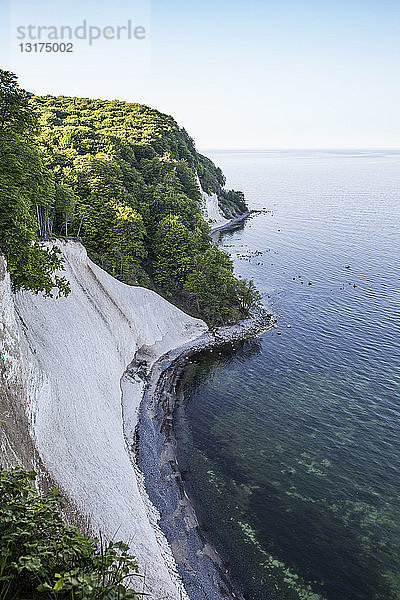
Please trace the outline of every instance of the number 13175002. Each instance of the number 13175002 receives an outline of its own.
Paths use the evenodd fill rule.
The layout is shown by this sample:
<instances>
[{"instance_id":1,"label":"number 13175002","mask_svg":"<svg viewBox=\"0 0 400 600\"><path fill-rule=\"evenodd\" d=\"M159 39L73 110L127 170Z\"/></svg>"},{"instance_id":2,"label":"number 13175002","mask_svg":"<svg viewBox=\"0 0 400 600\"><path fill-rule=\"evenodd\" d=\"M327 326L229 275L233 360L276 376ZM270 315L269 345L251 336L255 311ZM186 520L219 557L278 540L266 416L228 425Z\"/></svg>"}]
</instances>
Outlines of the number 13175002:
<instances>
[{"instance_id":1,"label":"number 13175002","mask_svg":"<svg viewBox=\"0 0 400 600\"><path fill-rule=\"evenodd\" d=\"M73 52L73 43L66 43L38 42L36 43L27 42L19 44L20 52L31 53L29 52L37 53L48 52L46 53L55 52L68 53Z\"/></svg>"}]
</instances>

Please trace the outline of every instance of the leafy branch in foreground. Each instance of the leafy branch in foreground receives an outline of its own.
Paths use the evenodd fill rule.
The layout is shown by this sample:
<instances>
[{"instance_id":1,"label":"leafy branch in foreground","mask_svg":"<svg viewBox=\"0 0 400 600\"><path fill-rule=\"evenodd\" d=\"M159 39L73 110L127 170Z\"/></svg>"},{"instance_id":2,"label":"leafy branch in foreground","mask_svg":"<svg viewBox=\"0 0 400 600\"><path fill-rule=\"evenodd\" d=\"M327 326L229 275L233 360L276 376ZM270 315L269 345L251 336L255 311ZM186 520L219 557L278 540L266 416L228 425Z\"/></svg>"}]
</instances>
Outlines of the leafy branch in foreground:
<instances>
[{"instance_id":1,"label":"leafy branch in foreground","mask_svg":"<svg viewBox=\"0 0 400 600\"><path fill-rule=\"evenodd\" d=\"M135 558L129 554L129 547L121 542L106 543L84 537L77 528L65 525L59 512L63 505L61 495L55 490L41 495L34 487L35 473L16 468L10 471L0 470L0 600L38 600L47 598L62 600L138 600L138 594L129 587L133 577L138 577L138 568Z\"/></svg>"}]
</instances>

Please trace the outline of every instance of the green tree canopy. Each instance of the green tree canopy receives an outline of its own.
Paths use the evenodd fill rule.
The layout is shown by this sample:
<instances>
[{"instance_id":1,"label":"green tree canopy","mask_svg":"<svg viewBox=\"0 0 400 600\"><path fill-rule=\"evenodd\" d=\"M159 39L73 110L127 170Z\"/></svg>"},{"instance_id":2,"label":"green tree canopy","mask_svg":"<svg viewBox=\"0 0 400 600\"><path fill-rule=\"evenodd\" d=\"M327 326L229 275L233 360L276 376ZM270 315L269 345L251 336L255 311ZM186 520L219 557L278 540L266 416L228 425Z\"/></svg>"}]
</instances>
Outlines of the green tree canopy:
<instances>
[{"instance_id":1,"label":"green tree canopy","mask_svg":"<svg viewBox=\"0 0 400 600\"><path fill-rule=\"evenodd\" d=\"M243 193L223 190L225 179L220 169L196 151L193 141L173 118L143 105L121 102L62 97L34 97L18 87L15 76L3 70L1 74L0 113L1 168L0 181L0 249L6 256L15 289L26 288L51 294L54 287L61 293L68 293L68 283L56 272L62 265L57 249L41 242L48 236L79 236L92 259L116 277L128 283L150 286L189 312L214 324L234 321L246 315L258 300L252 285L235 279L231 260L209 239L209 227L203 218L197 176L206 192L216 192L228 218L246 209Z\"/></svg>"}]
</instances>

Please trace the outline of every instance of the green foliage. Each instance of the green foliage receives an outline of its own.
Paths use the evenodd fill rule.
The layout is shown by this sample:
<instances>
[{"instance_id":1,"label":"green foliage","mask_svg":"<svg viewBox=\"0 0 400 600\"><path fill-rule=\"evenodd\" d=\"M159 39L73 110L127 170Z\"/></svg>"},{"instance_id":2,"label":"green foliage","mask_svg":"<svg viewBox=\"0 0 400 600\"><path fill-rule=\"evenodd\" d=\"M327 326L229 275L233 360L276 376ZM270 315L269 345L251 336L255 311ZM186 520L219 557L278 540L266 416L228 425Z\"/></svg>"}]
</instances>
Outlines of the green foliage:
<instances>
[{"instance_id":1,"label":"green foliage","mask_svg":"<svg viewBox=\"0 0 400 600\"><path fill-rule=\"evenodd\" d=\"M0 70L0 137L4 136L8 134L22 134L29 130L34 129L36 123L29 105L29 98L31 94L29 94L18 86L16 75L8 71Z\"/></svg>"},{"instance_id":2,"label":"green foliage","mask_svg":"<svg viewBox=\"0 0 400 600\"><path fill-rule=\"evenodd\" d=\"M206 192L218 192L230 216L246 209L242 193L222 190L226 180L221 171L207 158L197 153L190 137L172 118L142 105L122 102L47 96L30 100L40 116L41 130L40 142L47 167L53 171L57 185L69 190L72 209L68 211L68 229L73 235L79 234L93 259L115 276L127 282L149 285L190 312L215 324L233 321L245 316L258 299L251 286L245 291L246 282L240 283L234 278L232 263L209 239L209 228L202 217L200 205L200 193L196 180L197 173ZM65 203L61 199L56 207L55 226L61 234L65 226ZM241 301L244 293L248 301Z\"/></svg>"},{"instance_id":3,"label":"green foliage","mask_svg":"<svg viewBox=\"0 0 400 600\"><path fill-rule=\"evenodd\" d=\"M198 166L197 170L202 187L206 193L210 194L215 193L219 194L225 185L226 180L220 168L216 167L210 159L200 154L198 156Z\"/></svg>"},{"instance_id":4,"label":"green foliage","mask_svg":"<svg viewBox=\"0 0 400 600\"><path fill-rule=\"evenodd\" d=\"M210 242L207 231L199 227L193 231L189 230L178 216L168 216L161 221L155 236L155 244L157 259L155 263L155 280L166 292L167 298L178 294L184 305L193 304L198 312L211 324L223 324L238 320L248 313L251 308L259 304L260 296L253 283L245 280L239 281L233 276L233 266L230 257L219 249L216 244Z\"/></svg>"},{"instance_id":5,"label":"green foliage","mask_svg":"<svg viewBox=\"0 0 400 600\"><path fill-rule=\"evenodd\" d=\"M18 88L14 75L1 71L0 113L1 166L0 179L0 249L6 256L15 289L25 288L51 295L55 286L60 295L69 293L68 282L55 272L63 267L57 250L40 242L44 238L55 236L79 236L93 259L114 276L128 283L151 286L189 311L213 324L231 322L245 316L258 299L252 287L234 279L232 261L209 240L209 228L202 217L200 192L196 180L198 174L205 191L218 193L226 215L230 217L246 210L243 193L223 190L225 179L221 171L207 158L197 153L192 139L172 118L140 104L64 97L33 97Z\"/></svg>"},{"instance_id":6,"label":"green foliage","mask_svg":"<svg viewBox=\"0 0 400 600\"><path fill-rule=\"evenodd\" d=\"M15 76L7 71L0 71L0 250L6 258L14 289L30 289L36 293L40 291L50 296L54 287L58 294L67 295L70 289L64 277L55 273L63 268L58 249L45 247L37 241L37 211L47 210L53 205L55 196L55 186L52 176L46 170L35 144L36 118L29 104L29 94L18 87Z\"/></svg>"},{"instance_id":7,"label":"green foliage","mask_svg":"<svg viewBox=\"0 0 400 600\"><path fill-rule=\"evenodd\" d=\"M195 234L187 228L178 216L168 216L161 221L156 232L154 243L155 252L157 256L155 263L155 279L159 286L163 288L168 296L172 297L177 291L181 292L188 275L193 271L196 252L196 241Z\"/></svg>"},{"instance_id":8,"label":"green foliage","mask_svg":"<svg viewBox=\"0 0 400 600\"><path fill-rule=\"evenodd\" d=\"M185 291L193 298L200 313L204 315L207 321L213 324L225 324L233 321L237 321L247 315L251 309L260 303L261 298L252 281L243 280L239 281L234 277L232 261L228 255L220 251L216 245L212 244L206 251L197 253L193 269L185 283Z\"/></svg>"},{"instance_id":9,"label":"green foliage","mask_svg":"<svg viewBox=\"0 0 400 600\"><path fill-rule=\"evenodd\" d=\"M56 489L42 496L32 485L36 474L17 468L11 471L0 470L0 600L38 600L42 598L86 600L138 600L138 595L127 584L138 572L136 560L129 553L129 547L121 542L115 543L111 542L99 544L98 540L85 538L78 529L66 525L60 515L62 500Z\"/></svg>"},{"instance_id":10,"label":"green foliage","mask_svg":"<svg viewBox=\"0 0 400 600\"><path fill-rule=\"evenodd\" d=\"M243 192L232 190L227 191L222 189L219 194L220 200L220 205L222 210L227 218L232 218L248 210L245 201Z\"/></svg>"},{"instance_id":11,"label":"green foliage","mask_svg":"<svg viewBox=\"0 0 400 600\"><path fill-rule=\"evenodd\" d=\"M138 270L140 261L146 256L146 252L143 241L146 232L141 215L130 207L124 204L115 203L112 207L113 216L111 220L108 235L108 242L109 251L115 258L114 264L119 259L119 276L123 277L126 272L133 274ZM115 269L114 265L114 274L117 274Z\"/></svg>"}]
</instances>

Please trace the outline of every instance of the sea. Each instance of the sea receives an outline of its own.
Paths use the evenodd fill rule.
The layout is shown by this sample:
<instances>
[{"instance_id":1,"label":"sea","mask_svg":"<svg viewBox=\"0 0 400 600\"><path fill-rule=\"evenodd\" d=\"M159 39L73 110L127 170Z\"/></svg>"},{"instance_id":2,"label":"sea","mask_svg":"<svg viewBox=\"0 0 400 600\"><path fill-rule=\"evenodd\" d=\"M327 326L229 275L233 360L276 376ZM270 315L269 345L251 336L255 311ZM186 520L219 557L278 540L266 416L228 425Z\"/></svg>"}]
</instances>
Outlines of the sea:
<instances>
[{"instance_id":1,"label":"sea","mask_svg":"<svg viewBox=\"0 0 400 600\"><path fill-rule=\"evenodd\" d=\"M194 503L205 535L218 551L238 589L247 600L400 600L400 150L290 150L240 151L208 151L207 155L225 172L228 188L244 190L249 208L257 210L241 229L222 235L219 246L231 256L237 277L252 279L262 295L262 302L277 318L276 326L259 337L201 353L187 366L179 387L178 455L188 493Z\"/></svg>"}]
</instances>

